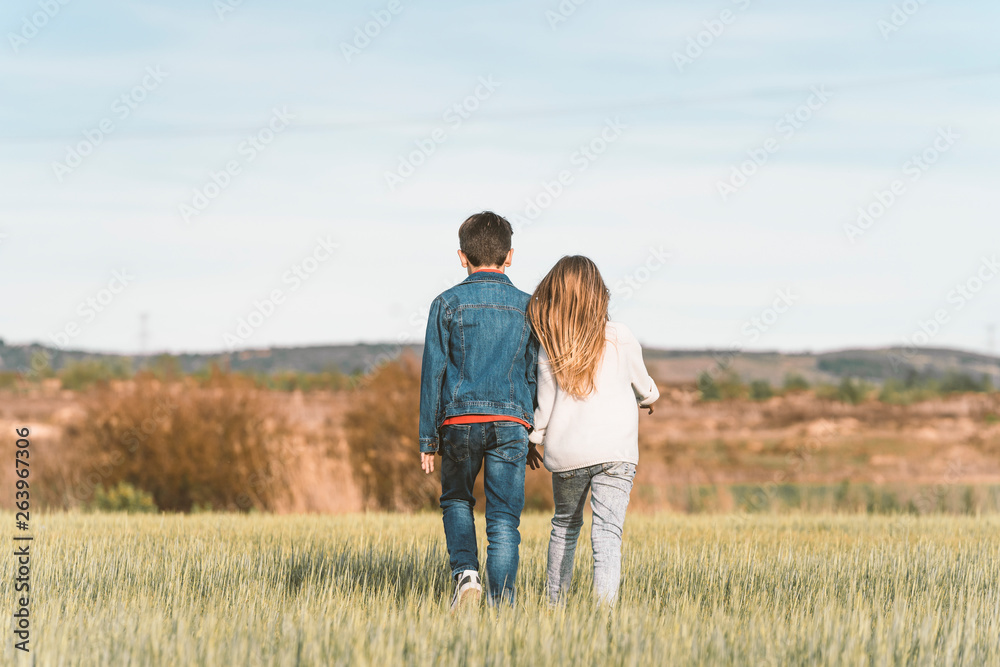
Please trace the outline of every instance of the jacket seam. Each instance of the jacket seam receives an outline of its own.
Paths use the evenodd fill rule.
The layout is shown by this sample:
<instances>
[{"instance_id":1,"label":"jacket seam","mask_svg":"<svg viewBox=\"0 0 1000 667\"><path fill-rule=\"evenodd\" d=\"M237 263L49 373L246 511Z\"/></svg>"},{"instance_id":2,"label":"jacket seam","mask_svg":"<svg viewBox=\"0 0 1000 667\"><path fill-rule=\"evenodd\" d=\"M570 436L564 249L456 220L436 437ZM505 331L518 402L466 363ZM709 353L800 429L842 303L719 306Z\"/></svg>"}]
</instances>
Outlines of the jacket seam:
<instances>
[{"instance_id":1,"label":"jacket seam","mask_svg":"<svg viewBox=\"0 0 1000 667\"><path fill-rule=\"evenodd\" d=\"M449 331L449 339L450 337L450 325L452 317L452 310L445 299L440 297L444 308L443 319L443 323ZM435 387L442 387L447 370L447 357L446 357L435 379ZM444 407L443 397L439 391L435 415L435 422L439 421L439 417ZM439 448L438 434L435 430L435 442Z\"/></svg>"},{"instance_id":2,"label":"jacket seam","mask_svg":"<svg viewBox=\"0 0 1000 667\"><path fill-rule=\"evenodd\" d=\"M460 348L461 354L461 360L459 366L459 378L452 395L452 402L456 401L461 387L464 381L464 372L466 364L466 348L464 332L465 331L464 320L462 316L461 307L457 309L459 318L458 327L461 340Z\"/></svg>"},{"instance_id":3,"label":"jacket seam","mask_svg":"<svg viewBox=\"0 0 1000 667\"><path fill-rule=\"evenodd\" d=\"M459 312L464 310L477 309L488 309L512 311L525 315L525 310L514 306L510 306L499 304L487 304L464 304L457 306L455 310Z\"/></svg>"}]
</instances>

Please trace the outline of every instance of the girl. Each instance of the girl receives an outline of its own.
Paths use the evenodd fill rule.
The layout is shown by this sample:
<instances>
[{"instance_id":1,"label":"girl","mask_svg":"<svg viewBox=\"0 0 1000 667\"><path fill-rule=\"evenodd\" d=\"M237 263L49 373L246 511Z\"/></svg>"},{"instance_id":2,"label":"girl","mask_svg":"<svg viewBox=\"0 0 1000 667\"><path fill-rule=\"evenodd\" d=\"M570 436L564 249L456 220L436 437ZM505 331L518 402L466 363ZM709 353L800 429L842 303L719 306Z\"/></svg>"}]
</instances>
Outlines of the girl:
<instances>
[{"instance_id":1,"label":"girl","mask_svg":"<svg viewBox=\"0 0 1000 667\"><path fill-rule=\"evenodd\" d=\"M538 367L537 409L530 443L544 445L544 465L552 473L555 508L548 552L547 590L551 603L557 603L568 591L572 579L574 555L587 494L591 494L594 571L594 591L600 603L614 605L620 582L622 530L638 458L638 406L653 412L652 405L660 394L643 363L641 346L627 327L608 320L610 293L595 263L584 256L563 257L539 284L528 307L528 318L541 345ZM539 455L533 450L528 459L537 460Z\"/></svg>"}]
</instances>

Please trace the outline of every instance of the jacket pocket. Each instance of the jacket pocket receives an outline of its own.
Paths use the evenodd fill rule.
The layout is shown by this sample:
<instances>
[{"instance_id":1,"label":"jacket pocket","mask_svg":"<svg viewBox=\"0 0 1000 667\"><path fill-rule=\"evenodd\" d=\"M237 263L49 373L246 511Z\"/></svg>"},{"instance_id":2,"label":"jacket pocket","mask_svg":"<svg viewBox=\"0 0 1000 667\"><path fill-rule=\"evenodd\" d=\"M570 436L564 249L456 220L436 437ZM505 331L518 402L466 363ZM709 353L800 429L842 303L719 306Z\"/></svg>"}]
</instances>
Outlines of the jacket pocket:
<instances>
[{"instance_id":1,"label":"jacket pocket","mask_svg":"<svg viewBox=\"0 0 1000 667\"><path fill-rule=\"evenodd\" d=\"M470 455L470 450L469 446L471 427L470 425L449 425L441 427L441 448L444 455L457 462L460 462L468 459Z\"/></svg>"}]
</instances>

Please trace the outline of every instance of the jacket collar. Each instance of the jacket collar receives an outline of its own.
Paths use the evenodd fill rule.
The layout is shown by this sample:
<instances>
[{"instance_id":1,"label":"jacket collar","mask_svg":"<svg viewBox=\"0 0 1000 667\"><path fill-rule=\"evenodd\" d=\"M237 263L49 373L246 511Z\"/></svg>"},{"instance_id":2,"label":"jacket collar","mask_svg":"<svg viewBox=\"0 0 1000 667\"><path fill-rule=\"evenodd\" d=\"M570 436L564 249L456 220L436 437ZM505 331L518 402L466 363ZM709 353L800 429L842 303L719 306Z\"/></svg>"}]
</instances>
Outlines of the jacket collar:
<instances>
[{"instance_id":1,"label":"jacket collar","mask_svg":"<svg viewBox=\"0 0 1000 667\"><path fill-rule=\"evenodd\" d=\"M483 282L500 282L512 285L512 282L506 274L502 273L486 271L480 271L472 274L465 279L462 283Z\"/></svg>"}]
</instances>

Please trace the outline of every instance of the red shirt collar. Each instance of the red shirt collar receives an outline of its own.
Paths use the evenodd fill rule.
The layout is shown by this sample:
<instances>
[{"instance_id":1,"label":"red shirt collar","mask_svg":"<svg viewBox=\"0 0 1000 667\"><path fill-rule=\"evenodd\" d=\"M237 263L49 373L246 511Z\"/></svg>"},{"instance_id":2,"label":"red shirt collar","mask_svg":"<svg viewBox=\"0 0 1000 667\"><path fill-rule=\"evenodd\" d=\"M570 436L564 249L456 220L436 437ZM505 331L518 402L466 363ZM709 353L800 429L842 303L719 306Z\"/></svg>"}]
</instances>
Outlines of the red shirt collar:
<instances>
[{"instance_id":1,"label":"red shirt collar","mask_svg":"<svg viewBox=\"0 0 1000 667\"><path fill-rule=\"evenodd\" d=\"M504 271L502 270L485 268L487 269L480 269L476 271L473 272L473 274L482 272L499 273L504 273Z\"/></svg>"}]
</instances>

